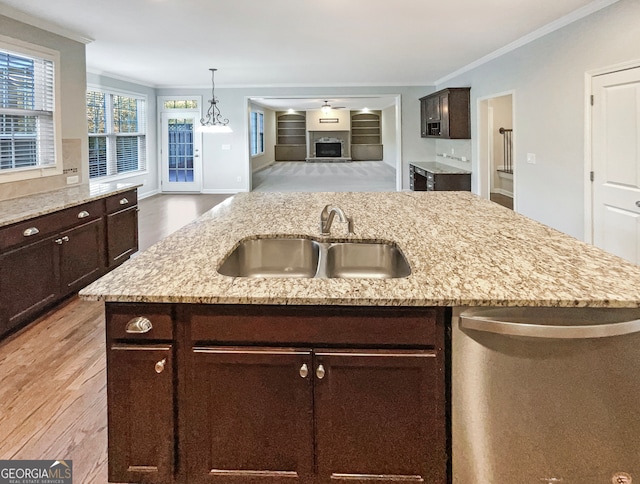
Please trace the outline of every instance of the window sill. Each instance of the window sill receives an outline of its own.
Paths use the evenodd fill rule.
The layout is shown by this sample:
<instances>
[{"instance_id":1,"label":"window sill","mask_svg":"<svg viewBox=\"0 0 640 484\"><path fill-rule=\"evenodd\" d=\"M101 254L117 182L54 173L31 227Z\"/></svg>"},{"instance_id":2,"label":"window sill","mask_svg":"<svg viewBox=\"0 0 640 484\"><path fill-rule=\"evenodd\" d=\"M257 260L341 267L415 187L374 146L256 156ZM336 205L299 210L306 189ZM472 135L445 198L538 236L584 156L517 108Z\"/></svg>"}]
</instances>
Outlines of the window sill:
<instances>
[{"instance_id":1,"label":"window sill","mask_svg":"<svg viewBox=\"0 0 640 484\"><path fill-rule=\"evenodd\" d=\"M116 175L99 177L89 179L89 183L95 183L97 184L102 183L106 183L115 182L144 175L148 175L149 171L147 170L141 170L139 171L134 171Z\"/></svg>"},{"instance_id":2,"label":"window sill","mask_svg":"<svg viewBox=\"0 0 640 484\"><path fill-rule=\"evenodd\" d=\"M63 171L61 167L55 166L49 167L34 167L19 169L12 169L11 171L5 172L0 171L0 184L5 183L24 181L53 176L62 175Z\"/></svg>"}]
</instances>

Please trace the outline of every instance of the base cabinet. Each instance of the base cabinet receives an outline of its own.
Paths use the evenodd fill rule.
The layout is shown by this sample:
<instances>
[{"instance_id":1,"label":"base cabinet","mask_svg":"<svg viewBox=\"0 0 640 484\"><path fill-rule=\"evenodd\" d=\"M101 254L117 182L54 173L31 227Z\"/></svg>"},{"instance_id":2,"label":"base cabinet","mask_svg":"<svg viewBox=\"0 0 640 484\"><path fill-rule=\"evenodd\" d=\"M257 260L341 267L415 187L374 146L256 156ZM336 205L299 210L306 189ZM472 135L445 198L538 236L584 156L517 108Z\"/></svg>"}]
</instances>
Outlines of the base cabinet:
<instances>
[{"instance_id":1,"label":"base cabinet","mask_svg":"<svg viewBox=\"0 0 640 484\"><path fill-rule=\"evenodd\" d=\"M111 482L253 484L257 483L346 484L379 482L398 483L415 482L448 483L448 444L446 399L444 309L424 308L393 308L166 305L161 319L174 314L173 336L169 346L157 348L168 334L145 335L133 345L120 326L139 316L148 318L156 329L164 324L147 304L107 303L109 443L109 474ZM173 394L163 382L138 378L164 354L173 351ZM138 407L164 407L172 397L176 431L170 415L151 415ZM172 437L177 453L172 464L165 464L170 455L165 442L158 448L158 435ZM149 421L147 430L128 431L135 428L135 421ZM172 469L174 473L169 477L160 469ZM138 457L132 454L133 449L141 449Z\"/></svg>"},{"instance_id":2,"label":"base cabinet","mask_svg":"<svg viewBox=\"0 0 640 484\"><path fill-rule=\"evenodd\" d=\"M313 381L311 376L312 358L311 351L281 348L255 348L195 347L192 353L192 370L187 401L189 418L186 423L189 429L187 444L188 482L198 483L213 482L222 484L252 482L276 483L285 482L302 482L313 473Z\"/></svg>"},{"instance_id":3,"label":"base cabinet","mask_svg":"<svg viewBox=\"0 0 640 484\"><path fill-rule=\"evenodd\" d=\"M109 270L128 259L131 254L138 250L137 191L133 189L126 192L57 211L0 228L0 338L37 317L42 311L94 281Z\"/></svg>"},{"instance_id":4,"label":"base cabinet","mask_svg":"<svg viewBox=\"0 0 640 484\"><path fill-rule=\"evenodd\" d=\"M153 345L115 344L108 349L108 399L110 407L108 422L109 459L108 464L109 480L113 482L171 482L174 461L173 408L173 370L171 345Z\"/></svg>"},{"instance_id":5,"label":"base cabinet","mask_svg":"<svg viewBox=\"0 0 640 484\"><path fill-rule=\"evenodd\" d=\"M0 335L9 331L31 316L55 301L58 296L60 275L59 254L58 247L51 237L40 241L17 248L0 255Z\"/></svg>"}]
</instances>

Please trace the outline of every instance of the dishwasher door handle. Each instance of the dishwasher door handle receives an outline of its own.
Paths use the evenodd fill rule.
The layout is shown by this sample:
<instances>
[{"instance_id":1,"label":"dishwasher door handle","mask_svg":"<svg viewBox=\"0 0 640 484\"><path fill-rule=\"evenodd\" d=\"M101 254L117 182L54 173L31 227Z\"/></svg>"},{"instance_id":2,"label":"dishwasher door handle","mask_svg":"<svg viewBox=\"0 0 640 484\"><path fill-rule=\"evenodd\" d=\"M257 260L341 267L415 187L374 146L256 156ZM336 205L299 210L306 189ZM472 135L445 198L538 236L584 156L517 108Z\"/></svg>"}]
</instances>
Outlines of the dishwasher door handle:
<instances>
[{"instance_id":1,"label":"dishwasher door handle","mask_svg":"<svg viewBox=\"0 0 640 484\"><path fill-rule=\"evenodd\" d=\"M562 339L585 339L618 336L640 332L640 319L621 322L591 325L575 325L571 326L532 324L497 320L485 317L460 315L460 328L494 333L503 335L539 338Z\"/></svg>"}]
</instances>

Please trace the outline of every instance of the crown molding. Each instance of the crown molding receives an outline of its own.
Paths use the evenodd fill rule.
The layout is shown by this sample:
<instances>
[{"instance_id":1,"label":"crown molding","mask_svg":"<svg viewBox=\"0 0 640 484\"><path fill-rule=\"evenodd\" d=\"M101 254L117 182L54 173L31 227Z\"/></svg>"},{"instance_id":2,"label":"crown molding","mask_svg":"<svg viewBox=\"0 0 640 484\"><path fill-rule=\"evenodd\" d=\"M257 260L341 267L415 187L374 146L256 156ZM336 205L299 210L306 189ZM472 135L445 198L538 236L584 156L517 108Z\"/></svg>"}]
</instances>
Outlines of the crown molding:
<instances>
[{"instance_id":1,"label":"crown molding","mask_svg":"<svg viewBox=\"0 0 640 484\"><path fill-rule=\"evenodd\" d=\"M466 72L470 71L488 62L504 55L536 40L607 7L619 1L620 0L596 0L528 34L504 46L449 74L435 81L435 85L439 85Z\"/></svg>"},{"instance_id":2,"label":"crown molding","mask_svg":"<svg viewBox=\"0 0 640 484\"><path fill-rule=\"evenodd\" d=\"M18 21L32 26L61 36L84 44L88 44L94 41L95 39L75 31L68 29L56 24L36 17L14 8L0 3L0 14Z\"/></svg>"}]
</instances>

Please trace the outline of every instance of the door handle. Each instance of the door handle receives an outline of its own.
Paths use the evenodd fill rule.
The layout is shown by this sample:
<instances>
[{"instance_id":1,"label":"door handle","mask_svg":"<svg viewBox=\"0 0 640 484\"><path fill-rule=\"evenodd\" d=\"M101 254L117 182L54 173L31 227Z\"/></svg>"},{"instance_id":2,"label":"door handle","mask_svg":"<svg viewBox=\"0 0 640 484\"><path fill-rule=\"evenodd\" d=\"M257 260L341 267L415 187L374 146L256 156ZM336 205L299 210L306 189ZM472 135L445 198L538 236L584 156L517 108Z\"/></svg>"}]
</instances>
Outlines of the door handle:
<instances>
[{"instance_id":1,"label":"door handle","mask_svg":"<svg viewBox=\"0 0 640 484\"><path fill-rule=\"evenodd\" d=\"M640 332L640 319L606 324L565 326L557 325L545 325L496 320L489 318L460 315L460 328L468 329L505 335L538 338L567 339L583 339L609 337L631 334Z\"/></svg>"},{"instance_id":2,"label":"door handle","mask_svg":"<svg viewBox=\"0 0 640 484\"><path fill-rule=\"evenodd\" d=\"M152 330L153 327L151 322L148 318L142 317L135 317L127 323L125 328L125 332L131 334L142 334L147 333Z\"/></svg>"},{"instance_id":3,"label":"door handle","mask_svg":"<svg viewBox=\"0 0 640 484\"><path fill-rule=\"evenodd\" d=\"M635 202L636 207L639 207L640 209L640 200Z\"/></svg>"},{"instance_id":4,"label":"door handle","mask_svg":"<svg viewBox=\"0 0 640 484\"><path fill-rule=\"evenodd\" d=\"M163 358L163 359L157 362L156 363L154 367L155 371L159 374L163 372L164 371L167 360L167 358Z\"/></svg>"}]
</instances>

